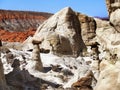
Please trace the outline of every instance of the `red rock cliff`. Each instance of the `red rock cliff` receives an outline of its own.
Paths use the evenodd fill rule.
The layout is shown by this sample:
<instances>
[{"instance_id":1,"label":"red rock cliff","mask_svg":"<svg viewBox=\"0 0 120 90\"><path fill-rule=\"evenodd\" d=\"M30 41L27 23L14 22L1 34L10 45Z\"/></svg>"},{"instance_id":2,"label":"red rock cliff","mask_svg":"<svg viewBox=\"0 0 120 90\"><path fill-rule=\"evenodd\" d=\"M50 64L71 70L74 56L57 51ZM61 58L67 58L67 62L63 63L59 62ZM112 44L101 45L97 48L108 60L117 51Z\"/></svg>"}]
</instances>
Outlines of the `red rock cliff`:
<instances>
[{"instance_id":1,"label":"red rock cliff","mask_svg":"<svg viewBox=\"0 0 120 90\"><path fill-rule=\"evenodd\" d=\"M36 30L37 27L52 15L53 14L48 13L38 12L22 11L16 11L4 10L0 10L0 38L2 41L17 42L23 42L28 36L32 36Z\"/></svg>"}]
</instances>

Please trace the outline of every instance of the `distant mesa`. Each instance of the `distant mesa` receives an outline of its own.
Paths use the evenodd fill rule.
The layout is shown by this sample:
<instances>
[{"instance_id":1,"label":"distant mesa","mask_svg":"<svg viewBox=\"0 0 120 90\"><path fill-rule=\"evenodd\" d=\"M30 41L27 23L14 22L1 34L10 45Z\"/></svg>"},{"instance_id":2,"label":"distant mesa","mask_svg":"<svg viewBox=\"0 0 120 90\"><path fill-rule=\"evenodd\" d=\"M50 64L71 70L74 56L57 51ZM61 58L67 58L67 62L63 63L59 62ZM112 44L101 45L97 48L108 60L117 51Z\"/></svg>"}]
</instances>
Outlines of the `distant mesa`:
<instances>
[{"instance_id":1,"label":"distant mesa","mask_svg":"<svg viewBox=\"0 0 120 90\"><path fill-rule=\"evenodd\" d=\"M0 39L3 41L16 42L23 42L27 37L32 36L33 36L33 35L35 32L38 26L46 20L51 16L54 14L42 12L38 12L24 11L20 11L4 10L0 10L0 37L1 35Z\"/></svg>"}]
</instances>

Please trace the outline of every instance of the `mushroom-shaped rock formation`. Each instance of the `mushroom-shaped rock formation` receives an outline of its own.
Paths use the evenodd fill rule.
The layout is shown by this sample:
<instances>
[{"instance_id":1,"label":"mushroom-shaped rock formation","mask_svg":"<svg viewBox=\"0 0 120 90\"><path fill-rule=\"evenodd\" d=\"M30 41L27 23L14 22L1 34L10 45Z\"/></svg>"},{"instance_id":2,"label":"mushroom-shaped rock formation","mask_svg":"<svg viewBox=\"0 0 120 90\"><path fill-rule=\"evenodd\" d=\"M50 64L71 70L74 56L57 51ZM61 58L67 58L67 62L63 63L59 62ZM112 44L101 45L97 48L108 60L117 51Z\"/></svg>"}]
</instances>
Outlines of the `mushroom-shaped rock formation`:
<instances>
[{"instance_id":1,"label":"mushroom-shaped rock formation","mask_svg":"<svg viewBox=\"0 0 120 90\"><path fill-rule=\"evenodd\" d=\"M33 43L33 48L34 46L32 54L32 59L35 64L34 69L39 71L43 71L43 66L41 61L40 52L39 44L42 42L36 41L31 42Z\"/></svg>"}]
</instances>

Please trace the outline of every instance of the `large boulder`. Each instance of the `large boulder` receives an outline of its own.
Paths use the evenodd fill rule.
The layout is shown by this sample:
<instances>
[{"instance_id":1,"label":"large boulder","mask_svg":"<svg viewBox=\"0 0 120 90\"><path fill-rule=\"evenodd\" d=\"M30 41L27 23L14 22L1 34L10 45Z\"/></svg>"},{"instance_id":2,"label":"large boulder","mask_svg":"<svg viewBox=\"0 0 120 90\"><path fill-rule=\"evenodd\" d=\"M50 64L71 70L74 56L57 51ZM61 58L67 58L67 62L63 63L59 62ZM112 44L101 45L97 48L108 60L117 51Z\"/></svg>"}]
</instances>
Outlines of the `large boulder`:
<instances>
[{"instance_id":1,"label":"large boulder","mask_svg":"<svg viewBox=\"0 0 120 90\"><path fill-rule=\"evenodd\" d=\"M72 84L72 87L76 88L76 90L93 90L91 84L92 86L92 80L94 76L92 71L89 71L86 76L81 78L76 82Z\"/></svg>"},{"instance_id":2,"label":"large boulder","mask_svg":"<svg viewBox=\"0 0 120 90\"><path fill-rule=\"evenodd\" d=\"M34 36L33 35L33 40L40 41L41 41L40 47L42 48L49 49L55 53L60 54L79 55L79 53L83 50L81 49L85 48L85 45L82 39L81 32L80 23L78 18L76 14L71 8L67 7L68 8L65 8L58 12L42 24L37 30Z\"/></svg>"},{"instance_id":3,"label":"large boulder","mask_svg":"<svg viewBox=\"0 0 120 90\"><path fill-rule=\"evenodd\" d=\"M120 8L120 1L118 0L106 0L106 3L109 15L117 9Z\"/></svg>"},{"instance_id":4,"label":"large boulder","mask_svg":"<svg viewBox=\"0 0 120 90\"><path fill-rule=\"evenodd\" d=\"M119 80L120 76L120 66L119 68L120 62L115 63L117 64L112 64L108 61L107 60L103 60L100 65L101 71L100 72L100 76L99 76L97 84L94 90L102 90L100 89L109 90L120 90L120 78Z\"/></svg>"},{"instance_id":5,"label":"large boulder","mask_svg":"<svg viewBox=\"0 0 120 90\"><path fill-rule=\"evenodd\" d=\"M111 13L110 17L110 21L113 26L117 32L120 32L120 9L119 9L115 10L115 11Z\"/></svg>"},{"instance_id":6,"label":"large boulder","mask_svg":"<svg viewBox=\"0 0 120 90\"><path fill-rule=\"evenodd\" d=\"M106 0L107 7L109 15L111 25L114 27L117 32L120 32L120 23L119 25L120 21L120 1L118 0Z\"/></svg>"},{"instance_id":7,"label":"large boulder","mask_svg":"<svg viewBox=\"0 0 120 90\"><path fill-rule=\"evenodd\" d=\"M117 54L120 59L120 52L119 54L120 46L120 41L119 36L120 38L120 33L117 33L114 27L113 27L109 24L107 24L108 23L106 20L106 24L105 23L104 25L106 26L99 27L97 28L96 33L96 38L97 40L95 41L99 42L100 46L102 50L110 50L108 51L112 54ZM101 23L104 23L104 21L101 21Z\"/></svg>"}]
</instances>

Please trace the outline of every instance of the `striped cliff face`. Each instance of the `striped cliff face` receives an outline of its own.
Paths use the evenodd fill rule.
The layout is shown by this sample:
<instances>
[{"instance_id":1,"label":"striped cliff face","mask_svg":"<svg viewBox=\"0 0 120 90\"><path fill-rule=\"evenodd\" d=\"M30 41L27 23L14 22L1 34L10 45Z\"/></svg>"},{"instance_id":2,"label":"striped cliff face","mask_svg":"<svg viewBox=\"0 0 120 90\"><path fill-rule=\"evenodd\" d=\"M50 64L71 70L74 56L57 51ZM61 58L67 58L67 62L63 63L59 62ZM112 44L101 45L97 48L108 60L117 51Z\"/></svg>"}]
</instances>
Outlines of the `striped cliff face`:
<instances>
[{"instance_id":1,"label":"striped cliff face","mask_svg":"<svg viewBox=\"0 0 120 90\"><path fill-rule=\"evenodd\" d=\"M17 42L21 42L29 36L32 36L36 30L37 27L51 16L53 14L48 13L38 12L22 11L14 11L4 10L0 10L0 39L3 41Z\"/></svg>"}]
</instances>

